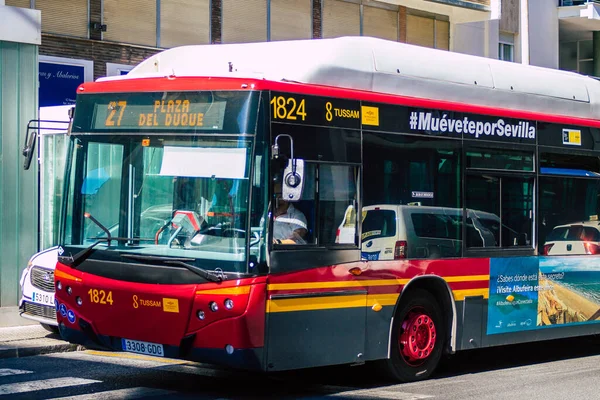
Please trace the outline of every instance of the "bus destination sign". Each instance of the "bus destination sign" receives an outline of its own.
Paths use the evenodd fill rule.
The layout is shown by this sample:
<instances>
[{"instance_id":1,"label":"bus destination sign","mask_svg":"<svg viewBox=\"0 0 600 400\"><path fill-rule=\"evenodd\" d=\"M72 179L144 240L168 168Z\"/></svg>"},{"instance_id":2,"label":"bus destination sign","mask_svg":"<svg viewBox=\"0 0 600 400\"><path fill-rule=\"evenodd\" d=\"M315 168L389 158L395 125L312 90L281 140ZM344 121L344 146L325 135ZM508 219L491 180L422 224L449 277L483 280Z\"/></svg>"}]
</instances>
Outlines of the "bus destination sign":
<instances>
[{"instance_id":1,"label":"bus destination sign","mask_svg":"<svg viewBox=\"0 0 600 400\"><path fill-rule=\"evenodd\" d=\"M157 129L192 128L210 130L222 130L226 106L226 100L211 101L205 94L183 93L172 93L157 99L151 94L129 96L103 96L103 101L97 101L94 106L92 122L92 129L131 130Z\"/></svg>"},{"instance_id":2,"label":"bus destination sign","mask_svg":"<svg viewBox=\"0 0 600 400\"><path fill-rule=\"evenodd\" d=\"M270 102L271 122L282 122L296 124L303 124L319 126L328 126L353 129L361 129L361 110L360 101L344 99L302 95L301 94L272 92Z\"/></svg>"}]
</instances>

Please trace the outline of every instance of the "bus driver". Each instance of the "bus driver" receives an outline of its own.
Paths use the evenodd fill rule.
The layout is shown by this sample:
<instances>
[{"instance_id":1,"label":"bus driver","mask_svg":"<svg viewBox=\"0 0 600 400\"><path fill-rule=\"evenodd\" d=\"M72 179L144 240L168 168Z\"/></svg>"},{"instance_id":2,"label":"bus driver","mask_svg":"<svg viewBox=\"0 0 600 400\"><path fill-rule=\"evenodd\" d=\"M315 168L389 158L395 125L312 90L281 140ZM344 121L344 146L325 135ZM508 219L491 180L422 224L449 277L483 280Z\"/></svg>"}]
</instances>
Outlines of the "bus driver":
<instances>
[{"instance_id":1,"label":"bus driver","mask_svg":"<svg viewBox=\"0 0 600 400\"><path fill-rule=\"evenodd\" d=\"M281 186L277 184L275 188L276 198L276 207L274 212L273 235L273 242L277 244L307 244L305 239L307 232L307 222L306 218L302 212L294 207L291 203L284 200L281 195Z\"/></svg>"}]
</instances>

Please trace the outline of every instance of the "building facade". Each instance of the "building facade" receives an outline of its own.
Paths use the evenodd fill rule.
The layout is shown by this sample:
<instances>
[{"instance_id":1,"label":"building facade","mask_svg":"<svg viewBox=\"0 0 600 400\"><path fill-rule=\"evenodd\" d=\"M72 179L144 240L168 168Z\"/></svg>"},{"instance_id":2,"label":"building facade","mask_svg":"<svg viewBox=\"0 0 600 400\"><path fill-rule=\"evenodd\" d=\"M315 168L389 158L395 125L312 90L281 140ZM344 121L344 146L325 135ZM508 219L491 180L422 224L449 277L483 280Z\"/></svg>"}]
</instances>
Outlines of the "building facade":
<instances>
[{"instance_id":1,"label":"building facade","mask_svg":"<svg viewBox=\"0 0 600 400\"><path fill-rule=\"evenodd\" d=\"M42 14L42 44L40 48L40 77L50 77L62 68L64 78L56 78L54 86L64 86L70 74L78 74L82 69L81 79L124 73L133 66L161 49L190 44L213 44L325 38L356 35L374 36L396 41L453 51L467 51L484 55L484 49L471 49L461 40L451 40L455 33L461 36L471 35L473 29L470 24L493 20L496 0L457 1L453 0L387 0L383 1L349 0L96 0L6 0L6 5L40 10ZM41 80L40 107L56 100L49 96L51 84L44 86ZM478 32L485 32L485 28L477 27Z\"/></svg>"},{"instance_id":2,"label":"building facade","mask_svg":"<svg viewBox=\"0 0 600 400\"><path fill-rule=\"evenodd\" d=\"M552 16L558 31L558 46L555 50L558 68L596 77L600 77L600 1L561 0L556 11Z\"/></svg>"}]
</instances>

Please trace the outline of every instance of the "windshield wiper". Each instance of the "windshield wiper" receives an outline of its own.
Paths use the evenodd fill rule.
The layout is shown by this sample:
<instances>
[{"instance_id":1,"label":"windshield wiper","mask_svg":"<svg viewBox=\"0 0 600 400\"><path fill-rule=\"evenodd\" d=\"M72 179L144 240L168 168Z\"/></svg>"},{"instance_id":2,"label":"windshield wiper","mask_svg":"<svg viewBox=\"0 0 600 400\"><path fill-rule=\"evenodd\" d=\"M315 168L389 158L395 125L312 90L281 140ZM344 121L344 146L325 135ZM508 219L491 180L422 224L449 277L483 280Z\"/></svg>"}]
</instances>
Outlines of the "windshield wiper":
<instances>
[{"instance_id":1,"label":"windshield wiper","mask_svg":"<svg viewBox=\"0 0 600 400\"><path fill-rule=\"evenodd\" d=\"M106 233L108 244L110 247L111 236L110 231L101 223L88 212L84 212L84 217L89 219L99 227Z\"/></svg>"},{"instance_id":2,"label":"windshield wiper","mask_svg":"<svg viewBox=\"0 0 600 400\"><path fill-rule=\"evenodd\" d=\"M70 266L74 268L81 262L85 260L91 253L94 247L103 242L108 242L109 247L111 241L123 242L136 241L152 241L155 239L147 238L137 238L115 237L109 236L111 237L103 237L87 238L97 240L89 246L74 255L64 256L58 256L58 261L66 265ZM185 261L192 260L194 259L185 259Z\"/></svg>"},{"instance_id":3,"label":"windshield wiper","mask_svg":"<svg viewBox=\"0 0 600 400\"><path fill-rule=\"evenodd\" d=\"M59 255L57 260L61 263L75 268L79 263L87 258L95 246L103 242L109 242L115 238L98 238L98 240L89 246L74 255L65 256Z\"/></svg>"},{"instance_id":4,"label":"windshield wiper","mask_svg":"<svg viewBox=\"0 0 600 400\"><path fill-rule=\"evenodd\" d=\"M223 279L223 277L215 274L214 273L199 267L186 263L182 261L177 261L165 261L166 264L170 264L182 266L192 272L210 281L215 282L221 282Z\"/></svg>"},{"instance_id":5,"label":"windshield wiper","mask_svg":"<svg viewBox=\"0 0 600 400\"><path fill-rule=\"evenodd\" d=\"M133 254L121 254L121 257L135 259L139 260L156 261L166 262L167 261L178 261L187 262L196 260L192 258L180 257L169 257L145 255Z\"/></svg>"},{"instance_id":6,"label":"windshield wiper","mask_svg":"<svg viewBox=\"0 0 600 400\"><path fill-rule=\"evenodd\" d=\"M189 264L185 261L195 261L191 258L177 257L170 257L152 256L129 254L121 254L122 257L141 260L152 261L159 261L168 264L181 266L198 275L210 281L215 282L221 282L223 279L223 277L205 269Z\"/></svg>"}]
</instances>

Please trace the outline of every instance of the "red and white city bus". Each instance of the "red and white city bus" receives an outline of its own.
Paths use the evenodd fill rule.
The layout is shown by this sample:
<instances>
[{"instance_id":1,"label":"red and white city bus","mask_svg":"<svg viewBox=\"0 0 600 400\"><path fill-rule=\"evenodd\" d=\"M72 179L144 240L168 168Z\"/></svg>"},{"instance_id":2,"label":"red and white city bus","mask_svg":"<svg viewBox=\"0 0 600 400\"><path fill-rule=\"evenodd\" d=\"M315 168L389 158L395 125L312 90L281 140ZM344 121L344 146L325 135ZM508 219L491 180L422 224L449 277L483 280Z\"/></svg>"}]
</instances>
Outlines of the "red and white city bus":
<instances>
[{"instance_id":1,"label":"red and white city bus","mask_svg":"<svg viewBox=\"0 0 600 400\"><path fill-rule=\"evenodd\" d=\"M376 362L392 377L406 382L430 377L443 353L515 343L599 333L600 258L585 254L553 256L544 254L547 235L558 225L599 223L600 155L600 82L575 74L360 37L319 40L173 48L149 58L125 76L80 85L70 138L61 226L61 249L55 276L58 322L62 337L72 342L114 350L185 359L267 372L330 365ZM577 237L553 234L552 241L590 241L581 229ZM599 246L579 246L594 255Z\"/></svg>"}]
</instances>

